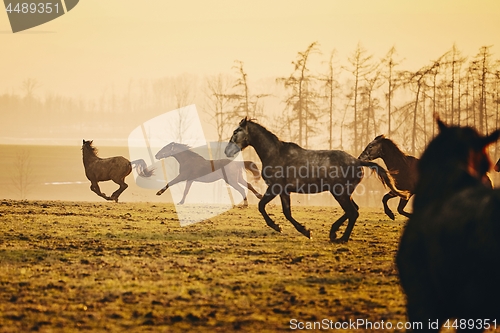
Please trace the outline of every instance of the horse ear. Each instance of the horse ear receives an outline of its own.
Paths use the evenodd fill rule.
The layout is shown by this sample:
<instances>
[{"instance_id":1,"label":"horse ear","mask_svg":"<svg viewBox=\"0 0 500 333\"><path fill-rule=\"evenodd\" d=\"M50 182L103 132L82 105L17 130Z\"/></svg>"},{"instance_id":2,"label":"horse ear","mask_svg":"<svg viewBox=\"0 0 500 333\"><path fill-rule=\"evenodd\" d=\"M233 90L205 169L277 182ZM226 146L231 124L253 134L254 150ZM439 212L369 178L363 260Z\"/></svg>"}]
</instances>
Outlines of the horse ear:
<instances>
[{"instance_id":1,"label":"horse ear","mask_svg":"<svg viewBox=\"0 0 500 333\"><path fill-rule=\"evenodd\" d=\"M500 137L500 130L497 130L495 131L489 135L483 138L482 137L481 143L483 147L485 147L497 141Z\"/></svg>"},{"instance_id":2,"label":"horse ear","mask_svg":"<svg viewBox=\"0 0 500 333\"><path fill-rule=\"evenodd\" d=\"M83 139L83 143L81 144L85 144L85 139Z\"/></svg>"},{"instance_id":3,"label":"horse ear","mask_svg":"<svg viewBox=\"0 0 500 333\"><path fill-rule=\"evenodd\" d=\"M386 135L382 134L376 137L375 137L374 141L375 140L381 139L386 137L384 136Z\"/></svg>"},{"instance_id":4,"label":"horse ear","mask_svg":"<svg viewBox=\"0 0 500 333\"><path fill-rule=\"evenodd\" d=\"M438 127L440 131L441 132L442 132L448 128L448 126L442 121L441 120L439 117L440 116L435 115L437 116L435 116Z\"/></svg>"},{"instance_id":5,"label":"horse ear","mask_svg":"<svg viewBox=\"0 0 500 333\"><path fill-rule=\"evenodd\" d=\"M239 125L240 126L246 126L246 124L248 120L248 118L246 117L242 119Z\"/></svg>"}]
</instances>

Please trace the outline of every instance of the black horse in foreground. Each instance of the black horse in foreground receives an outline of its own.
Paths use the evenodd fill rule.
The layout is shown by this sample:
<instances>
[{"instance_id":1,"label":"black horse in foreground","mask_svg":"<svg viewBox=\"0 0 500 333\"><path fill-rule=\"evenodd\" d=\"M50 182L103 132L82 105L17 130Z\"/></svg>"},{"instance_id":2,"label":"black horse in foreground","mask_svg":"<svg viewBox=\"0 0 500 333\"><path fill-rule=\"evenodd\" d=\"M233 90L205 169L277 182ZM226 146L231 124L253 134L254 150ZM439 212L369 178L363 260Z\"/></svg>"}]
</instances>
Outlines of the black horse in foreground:
<instances>
[{"instance_id":1,"label":"black horse in foreground","mask_svg":"<svg viewBox=\"0 0 500 333\"><path fill-rule=\"evenodd\" d=\"M144 160L140 159L131 162L124 157L120 156L105 158L98 157L96 148L92 145L93 141L89 141L83 140L82 149L83 161L86 177L91 181L91 185L90 189L98 195L107 200L113 200L117 202L120 195L129 185L125 183L125 179L131 172L134 165L140 177L151 177L153 174L153 170L149 170ZM110 197L100 191L100 188L97 182L104 181L109 181L110 179L120 186Z\"/></svg>"},{"instance_id":2,"label":"black horse in foreground","mask_svg":"<svg viewBox=\"0 0 500 333\"><path fill-rule=\"evenodd\" d=\"M248 206L248 200L244 188L239 185L243 185L249 189L258 199L262 198L261 194L256 191L252 185L243 178L243 168L252 173L256 180L260 179L259 169L255 163L251 161L235 162L228 159L208 160L190 149L188 145L172 142L158 151L154 158L159 159L173 157L179 162L179 174L155 194L160 195L166 191L169 187L185 180L186 184L182 198L178 205L183 204L193 182L210 183L222 179L236 190L242 195L244 202L244 207Z\"/></svg>"},{"instance_id":3,"label":"black horse in foreground","mask_svg":"<svg viewBox=\"0 0 500 333\"><path fill-rule=\"evenodd\" d=\"M379 135L371 142L367 146L358 158L367 161L371 161L377 158L381 158L384 162L395 181L396 187L401 190L407 190L412 196L417 179L417 168L418 158L404 154L394 142L383 135ZM395 218L394 214L388 206L388 201L398 195L390 190L382 199L385 212L393 221ZM397 209L400 214L407 217L412 215L404 211L409 199L400 198Z\"/></svg>"},{"instance_id":4,"label":"black horse in foreground","mask_svg":"<svg viewBox=\"0 0 500 333\"><path fill-rule=\"evenodd\" d=\"M281 200L283 212L286 218L293 224L295 228L305 236L311 238L311 232L291 216L290 193L317 193L329 190L345 212L332 226L330 233L330 242L347 242L357 219L359 215L357 205L352 199L352 194L364 175L363 167L368 167L375 171L382 182L400 196L407 198L408 193L397 189L392 178L387 171L375 163L359 160L343 151L335 150L306 150L294 143L281 141L272 133L259 124L246 118L244 118L234 132L225 151L226 156L232 157L247 146L253 146L262 162L262 176L268 187L258 206L268 226L281 233L281 227L272 220L266 212L265 207L272 199L279 195ZM349 223L342 237L338 240L336 233L339 228L349 218Z\"/></svg>"},{"instance_id":5,"label":"black horse in foreground","mask_svg":"<svg viewBox=\"0 0 500 333\"><path fill-rule=\"evenodd\" d=\"M458 326L459 330L467 330L480 332L495 324L492 320L500 320L500 202L500 190L494 190L484 185L483 177L492 165L485 149L499 138L500 134L498 130L487 136L481 135L471 127L448 126L438 119L439 134L429 143L418 164L418 180L415 191L413 213L408 222L402 236L396 259L401 284L407 297L407 312L409 321L423 323L423 332L438 332L442 326Z\"/></svg>"}]
</instances>

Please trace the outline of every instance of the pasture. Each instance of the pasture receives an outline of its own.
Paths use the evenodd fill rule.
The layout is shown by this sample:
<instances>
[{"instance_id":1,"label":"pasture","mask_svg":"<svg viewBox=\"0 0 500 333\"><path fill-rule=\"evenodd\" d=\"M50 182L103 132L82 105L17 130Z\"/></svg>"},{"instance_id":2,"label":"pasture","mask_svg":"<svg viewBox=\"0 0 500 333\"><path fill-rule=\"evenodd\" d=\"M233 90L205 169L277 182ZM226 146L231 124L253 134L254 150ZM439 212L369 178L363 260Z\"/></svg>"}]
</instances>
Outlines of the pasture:
<instances>
[{"instance_id":1,"label":"pasture","mask_svg":"<svg viewBox=\"0 0 500 333\"><path fill-rule=\"evenodd\" d=\"M296 231L283 217L279 206L269 205L269 212L283 227L283 234L276 233L266 226L255 205L245 208L236 208L209 220L186 227L180 227L172 204L139 203L36 201L1 200L0 209L0 332L74 332L78 331L97 332L280 332L291 331L290 320L309 322L324 320L345 321L361 319L396 323L405 320L404 298L398 283L394 260L396 248L405 219L399 216L393 221L388 219L381 208L363 208L349 244L329 244L328 235L331 224L341 213L340 208L295 206L294 215L314 231L313 239L309 240Z\"/></svg>"}]
</instances>

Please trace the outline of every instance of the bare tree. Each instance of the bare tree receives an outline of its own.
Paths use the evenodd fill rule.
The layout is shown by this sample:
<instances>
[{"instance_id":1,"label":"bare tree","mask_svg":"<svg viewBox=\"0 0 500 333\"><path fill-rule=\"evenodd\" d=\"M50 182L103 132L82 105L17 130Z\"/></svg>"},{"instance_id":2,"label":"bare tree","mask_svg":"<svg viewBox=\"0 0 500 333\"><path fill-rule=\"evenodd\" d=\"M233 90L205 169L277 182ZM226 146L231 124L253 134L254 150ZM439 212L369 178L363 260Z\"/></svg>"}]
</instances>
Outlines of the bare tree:
<instances>
[{"instance_id":1,"label":"bare tree","mask_svg":"<svg viewBox=\"0 0 500 333\"><path fill-rule=\"evenodd\" d=\"M231 120L235 117L231 109L230 110L231 101L229 92L232 85L231 82L233 81L230 77L220 74L206 78L206 83L207 87L206 94L207 99L206 110L212 117L217 131L218 141L224 141L227 129L226 126L231 124Z\"/></svg>"},{"instance_id":2,"label":"bare tree","mask_svg":"<svg viewBox=\"0 0 500 333\"><path fill-rule=\"evenodd\" d=\"M409 86L413 90L415 94L414 101L408 105L412 105L413 112L412 113L412 119L411 142L411 154L414 155L416 154L416 147L417 129L419 128L417 120L418 120L418 109L422 92L425 88L427 76L435 70L439 65L439 61L435 61L432 65L423 67L415 72L406 72L407 78L405 85Z\"/></svg>"},{"instance_id":3,"label":"bare tree","mask_svg":"<svg viewBox=\"0 0 500 333\"><path fill-rule=\"evenodd\" d=\"M13 165L12 179L12 185L18 194L21 200L25 200L28 194L32 189L34 185L33 176L33 168L31 162L31 155L28 149L22 149L17 152Z\"/></svg>"},{"instance_id":4,"label":"bare tree","mask_svg":"<svg viewBox=\"0 0 500 333\"><path fill-rule=\"evenodd\" d=\"M328 73L319 79L324 82L323 88L324 90L324 95L322 96L327 102L326 114L328 115L329 149L333 149L333 142L334 120L334 111L335 107L334 100L336 96L336 91L338 90L339 86L337 79L336 69L334 65L334 58L337 50L333 50L330 54L328 65Z\"/></svg>"},{"instance_id":5,"label":"bare tree","mask_svg":"<svg viewBox=\"0 0 500 333\"><path fill-rule=\"evenodd\" d=\"M400 85L400 80L398 80L398 76L394 68L400 64L400 60L394 60L397 53L395 47L392 47L388 52L385 57L382 61L382 65L387 69L383 76L387 82L387 92L385 96L387 103L387 135L390 136L391 134L391 124L393 109L392 101L393 101L394 92Z\"/></svg>"},{"instance_id":6,"label":"bare tree","mask_svg":"<svg viewBox=\"0 0 500 333\"><path fill-rule=\"evenodd\" d=\"M298 122L298 143L307 147L308 133L314 131L309 120L318 119L314 111L317 106L314 99L317 95L312 86L312 82L315 78L309 73L308 61L311 54L319 53L317 42L312 42L304 52L299 52L296 60L292 62L294 69L293 73L287 78L278 78L277 81L284 84L285 88L289 88L290 92L285 101L287 108L291 108L293 116L289 120Z\"/></svg>"},{"instance_id":7,"label":"bare tree","mask_svg":"<svg viewBox=\"0 0 500 333\"><path fill-rule=\"evenodd\" d=\"M354 85L352 89L353 99L353 131L354 135L353 142L353 151L359 151L362 149L358 134L359 130L359 105L360 83L363 77L367 75L373 71L373 65L371 62L373 55L367 55L367 51L358 43L357 47L348 59L351 66L350 68L344 68L348 71L354 76Z\"/></svg>"},{"instance_id":8,"label":"bare tree","mask_svg":"<svg viewBox=\"0 0 500 333\"><path fill-rule=\"evenodd\" d=\"M483 46L475 57L473 62L476 66L477 71L478 75L480 92L479 93L479 103L478 118L479 124L478 128L481 133L488 133L488 125L487 102L487 83L488 75L490 72L491 59L491 55L490 50L491 46Z\"/></svg>"},{"instance_id":9,"label":"bare tree","mask_svg":"<svg viewBox=\"0 0 500 333\"><path fill-rule=\"evenodd\" d=\"M187 133L186 129L190 126L188 123L190 119L187 114L183 110L183 108L193 103L195 98L196 84L196 78L187 74L183 74L176 77L172 79L171 85L175 108L178 114L178 120L174 130L178 137L180 142L185 142L183 141L190 138L184 138L184 133Z\"/></svg>"},{"instance_id":10,"label":"bare tree","mask_svg":"<svg viewBox=\"0 0 500 333\"><path fill-rule=\"evenodd\" d=\"M22 83L21 88L24 94L24 98L27 99L33 99L35 94L35 90L39 88L41 86L39 82L35 79L31 78L26 78Z\"/></svg>"},{"instance_id":11,"label":"bare tree","mask_svg":"<svg viewBox=\"0 0 500 333\"><path fill-rule=\"evenodd\" d=\"M259 108L259 100L265 97L269 96L269 94L251 94L248 82L248 76L244 69L244 62L237 60L235 61L236 65L232 68L237 70L238 75L235 83L233 88L237 88L238 92L228 95L229 98L235 100L236 103L234 111L234 115L242 118L244 117L255 118L253 119L264 116L262 108Z\"/></svg>"},{"instance_id":12,"label":"bare tree","mask_svg":"<svg viewBox=\"0 0 500 333\"><path fill-rule=\"evenodd\" d=\"M379 99L375 95L375 91L382 86L383 82L381 80L381 72L378 68L374 68L374 71L363 75L364 82L360 90L361 103L359 104L362 106L360 114L361 118L360 119L362 132L360 133L365 142L372 141L369 139L376 136L378 132L378 126L375 114L376 110L381 108Z\"/></svg>"}]
</instances>

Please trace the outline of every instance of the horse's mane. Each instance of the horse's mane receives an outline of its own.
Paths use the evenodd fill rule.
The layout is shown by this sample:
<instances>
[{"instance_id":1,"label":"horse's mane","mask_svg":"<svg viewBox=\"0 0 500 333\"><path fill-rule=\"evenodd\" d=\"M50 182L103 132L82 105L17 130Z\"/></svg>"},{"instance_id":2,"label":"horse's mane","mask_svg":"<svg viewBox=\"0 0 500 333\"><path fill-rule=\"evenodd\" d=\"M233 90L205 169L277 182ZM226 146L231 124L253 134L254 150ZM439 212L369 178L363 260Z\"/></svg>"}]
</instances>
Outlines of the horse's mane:
<instances>
[{"instance_id":1,"label":"horse's mane","mask_svg":"<svg viewBox=\"0 0 500 333\"><path fill-rule=\"evenodd\" d=\"M93 143L88 141L84 144L82 146L82 151L86 148L88 147L89 149L86 150L88 150L90 149L90 152L96 156L98 156L98 150L97 148L93 146ZM87 143L88 142L88 145Z\"/></svg>"},{"instance_id":2,"label":"horse's mane","mask_svg":"<svg viewBox=\"0 0 500 333\"><path fill-rule=\"evenodd\" d=\"M403 152L395 142L388 138L383 135L381 135L375 138L375 139L380 141L384 146L384 150L385 149L389 150L392 156L398 157L406 161L406 157L409 156ZM387 152L386 155L388 155Z\"/></svg>"},{"instance_id":3,"label":"horse's mane","mask_svg":"<svg viewBox=\"0 0 500 333\"><path fill-rule=\"evenodd\" d=\"M182 148L186 150L190 150L192 147L190 145L181 143L172 142L172 144L178 147Z\"/></svg>"},{"instance_id":4,"label":"horse's mane","mask_svg":"<svg viewBox=\"0 0 500 333\"><path fill-rule=\"evenodd\" d=\"M256 122L251 119L245 118L244 121L246 120L246 122L252 124L262 130L260 131L264 136L270 140L280 143L285 143L277 137L277 136L262 125Z\"/></svg>"}]
</instances>

